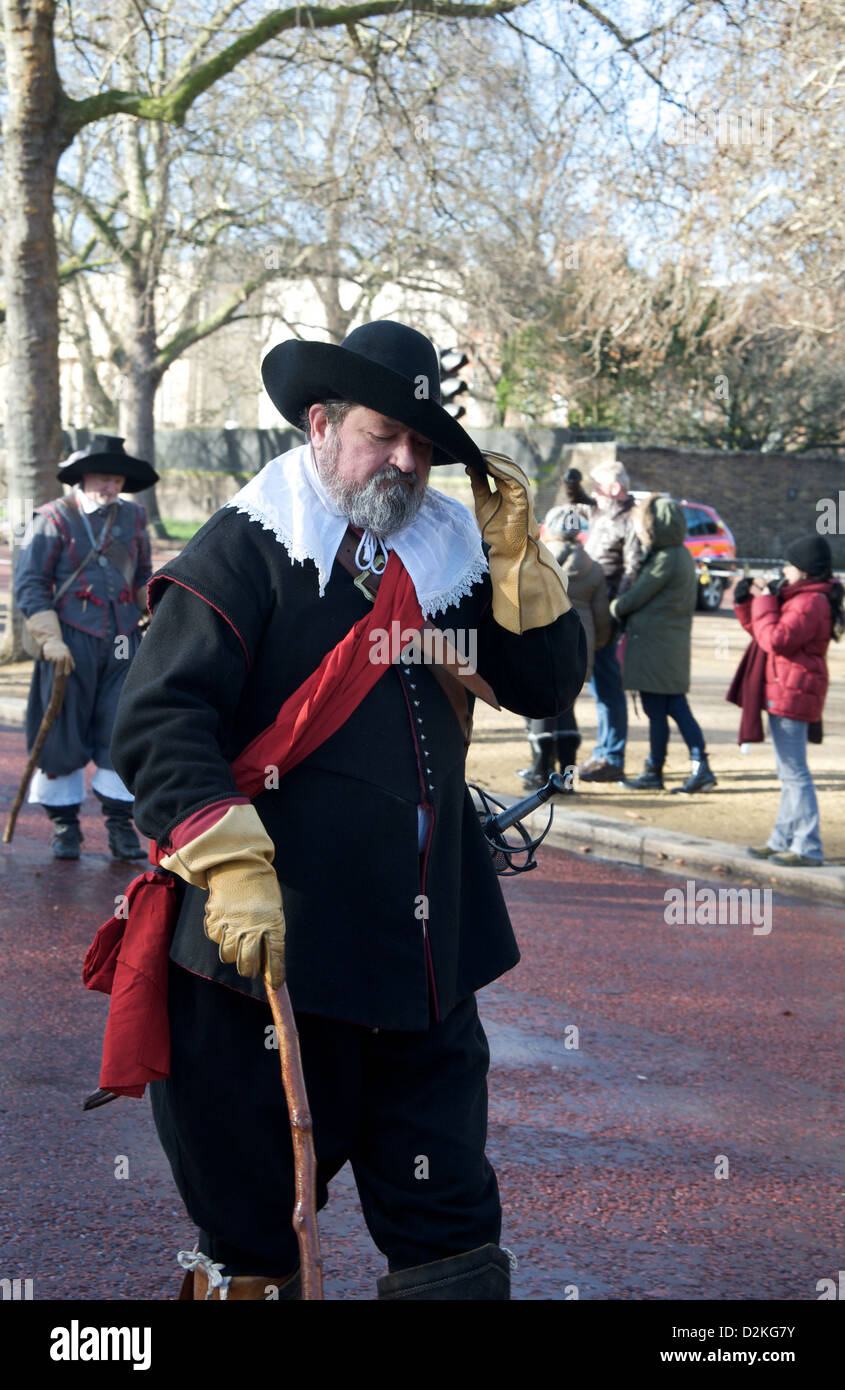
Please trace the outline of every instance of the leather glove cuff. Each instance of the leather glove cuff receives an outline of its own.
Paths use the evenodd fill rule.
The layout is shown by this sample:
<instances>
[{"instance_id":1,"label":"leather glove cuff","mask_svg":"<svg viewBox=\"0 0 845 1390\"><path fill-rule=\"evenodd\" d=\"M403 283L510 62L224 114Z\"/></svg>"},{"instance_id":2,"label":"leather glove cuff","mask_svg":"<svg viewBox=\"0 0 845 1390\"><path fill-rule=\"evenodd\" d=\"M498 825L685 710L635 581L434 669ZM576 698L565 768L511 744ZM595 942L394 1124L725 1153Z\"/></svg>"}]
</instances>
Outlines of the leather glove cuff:
<instances>
[{"instance_id":1,"label":"leather glove cuff","mask_svg":"<svg viewBox=\"0 0 845 1390\"><path fill-rule=\"evenodd\" d=\"M208 892L204 918L205 934L218 945L221 961L235 965L241 975L254 978L267 971L275 988L284 980L284 943L285 927L280 888L272 865L274 847L253 805L240 804L230 807L217 823L160 861L162 865L192 885Z\"/></svg>"},{"instance_id":2,"label":"leather glove cuff","mask_svg":"<svg viewBox=\"0 0 845 1390\"><path fill-rule=\"evenodd\" d=\"M209 870L225 865L240 864L245 869L251 866L271 867L274 854L274 846L254 806L239 804L229 808L216 824L161 860L161 865L194 886L207 890Z\"/></svg>"}]
</instances>

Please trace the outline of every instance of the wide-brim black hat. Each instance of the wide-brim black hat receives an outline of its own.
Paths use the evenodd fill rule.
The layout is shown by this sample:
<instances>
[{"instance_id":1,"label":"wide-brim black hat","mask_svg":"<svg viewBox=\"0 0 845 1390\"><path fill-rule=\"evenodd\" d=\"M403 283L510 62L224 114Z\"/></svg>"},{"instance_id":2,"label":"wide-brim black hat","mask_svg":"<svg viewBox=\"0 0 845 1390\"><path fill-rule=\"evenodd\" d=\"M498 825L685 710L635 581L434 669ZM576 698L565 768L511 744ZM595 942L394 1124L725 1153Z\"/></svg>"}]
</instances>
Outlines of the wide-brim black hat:
<instances>
[{"instance_id":1,"label":"wide-brim black hat","mask_svg":"<svg viewBox=\"0 0 845 1390\"><path fill-rule=\"evenodd\" d=\"M74 453L58 468L57 477L61 483L71 485L81 481L86 474L97 474L123 476L125 481L122 491L129 493L142 491L156 484L160 477L148 462L130 456L125 451L123 437L98 435L86 449Z\"/></svg>"},{"instance_id":2,"label":"wide-brim black hat","mask_svg":"<svg viewBox=\"0 0 845 1390\"><path fill-rule=\"evenodd\" d=\"M438 353L429 339L416 330L386 319L358 327L339 345L294 339L281 343L269 351L262 362L262 377L269 397L284 418L299 429L303 414L316 402L331 400L350 401L374 410L411 428L433 442L433 464L461 462L486 473L482 452L458 422L442 407Z\"/></svg>"}]
</instances>

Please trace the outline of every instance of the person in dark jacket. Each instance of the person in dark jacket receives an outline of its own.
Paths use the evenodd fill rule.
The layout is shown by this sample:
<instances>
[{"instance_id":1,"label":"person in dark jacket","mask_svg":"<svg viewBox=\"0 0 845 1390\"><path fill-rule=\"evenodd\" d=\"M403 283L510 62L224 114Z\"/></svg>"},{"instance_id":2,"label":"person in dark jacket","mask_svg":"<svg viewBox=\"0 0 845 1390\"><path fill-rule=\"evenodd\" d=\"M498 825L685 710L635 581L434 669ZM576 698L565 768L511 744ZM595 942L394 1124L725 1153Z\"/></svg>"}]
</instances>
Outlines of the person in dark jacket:
<instances>
[{"instance_id":1,"label":"person in dark jacket","mask_svg":"<svg viewBox=\"0 0 845 1390\"><path fill-rule=\"evenodd\" d=\"M646 557L633 586L611 603L612 615L625 624L625 645L622 676L624 688L640 692L643 710L649 720L650 751L642 774L625 785L642 790L663 790L663 770L669 739L669 717L675 721L692 758L690 776L678 790L689 793L710 788L717 783L708 762L702 730L693 715L686 697L690 684L692 620L696 605L697 579L694 562L683 543L687 526L682 508L676 501L654 494L639 504L634 519Z\"/></svg>"},{"instance_id":2,"label":"person in dark jacket","mask_svg":"<svg viewBox=\"0 0 845 1390\"><path fill-rule=\"evenodd\" d=\"M51 696L55 672L68 675L63 705L43 745L28 801L42 805L53 825L53 856L78 860L83 837L77 814L85 793L83 770L89 761L97 763L91 789L101 803L113 857L126 860L147 858L132 827L132 796L114 769L109 750L119 694L140 641L140 619L146 611L146 585L152 573L145 508L118 495L153 486L158 476L149 464L126 455L121 437L97 436L90 447L75 453L59 467L57 478L72 491L38 508L24 537L16 563L15 594L37 652L26 714L27 749L31 750Z\"/></svg>"},{"instance_id":3,"label":"person in dark jacket","mask_svg":"<svg viewBox=\"0 0 845 1390\"><path fill-rule=\"evenodd\" d=\"M634 581L642 558L641 545L633 524L635 500L629 493L630 481L625 466L613 459L596 465L591 472L593 495L589 496L582 487L578 470L570 470L565 476L562 492L565 503L589 508L589 530L584 545L585 553L600 565L605 575L609 601L625 592ZM578 767L579 779L586 782L618 782L623 779L627 728L627 703L621 680L616 634L604 646L597 648L589 687L596 701L597 741L590 758Z\"/></svg>"},{"instance_id":4,"label":"person in dark jacket","mask_svg":"<svg viewBox=\"0 0 845 1390\"><path fill-rule=\"evenodd\" d=\"M831 550L823 536L812 534L795 540L787 549L782 581L766 586L760 581L740 580L733 591L736 616L766 654L764 692L781 791L777 819L765 847L749 847L749 854L782 864L813 866L824 863L817 796L806 758L809 726L821 720L829 678L826 655L830 639L839 640L843 626L843 586L833 579Z\"/></svg>"},{"instance_id":5,"label":"person in dark jacket","mask_svg":"<svg viewBox=\"0 0 845 1390\"><path fill-rule=\"evenodd\" d=\"M326 1204L329 1179L350 1160L369 1230L389 1263L378 1289L381 1299L500 1299L509 1297L509 1260L499 1246L501 1214L496 1177L485 1155L488 1051L473 992L517 963L518 952L490 854L465 783L466 729L458 709L472 703L457 677L422 658L412 639L427 619L473 656L464 681L521 715L546 718L571 705L584 677L585 641L559 569L539 540L526 477L503 455L484 455L441 405L437 353L427 337L384 320L355 329L340 346L291 340L272 349L261 367L268 394L285 419L306 425L310 442L268 463L151 582L152 624L125 686L115 731L114 757L136 797L138 822L159 845L162 866L187 884L170 952L170 1076L150 1087L156 1124L188 1211L200 1230L198 1250L179 1255L191 1279L187 1296L262 1298L269 1279L284 1300L298 1297L298 1248L292 1226L293 1156L277 1061L265 1046L270 1019L263 982L286 979L296 1015L314 1128L319 1206ZM291 709L300 711L283 758L272 758L254 802L239 793L232 764ZM388 593L415 612L411 628L388 622L378 642L401 636L387 660L356 638ZM456 459L469 466L476 514L427 486L431 466ZM337 727L280 777L279 766L312 728L317 710L343 712Z\"/></svg>"},{"instance_id":6,"label":"person in dark jacket","mask_svg":"<svg viewBox=\"0 0 845 1390\"><path fill-rule=\"evenodd\" d=\"M555 507L545 518L540 533L566 578L568 595L582 623L587 641L587 680L591 679L595 652L603 648L610 639L613 626L608 603L606 581L601 566L587 555L578 538L581 520L573 507ZM529 790L543 785L555 768L567 778L567 791L575 790L571 780L575 770L575 759L581 740L574 707L553 719L526 721L532 755L531 766L516 772Z\"/></svg>"}]
</instances>

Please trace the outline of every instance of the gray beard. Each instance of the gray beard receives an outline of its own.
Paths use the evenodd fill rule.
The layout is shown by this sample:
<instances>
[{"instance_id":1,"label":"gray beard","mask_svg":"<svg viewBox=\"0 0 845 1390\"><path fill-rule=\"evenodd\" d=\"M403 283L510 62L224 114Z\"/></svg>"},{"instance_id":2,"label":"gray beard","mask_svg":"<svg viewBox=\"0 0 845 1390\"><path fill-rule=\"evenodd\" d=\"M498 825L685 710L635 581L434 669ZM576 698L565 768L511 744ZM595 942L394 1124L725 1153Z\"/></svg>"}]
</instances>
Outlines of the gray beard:
<instances>
[{"instance_id":1,"label":"gray beard","mask_svg":"<svg viewBox=\"0 0 845 1390\"><path fill-rule=\"evenodd\" d=\"M329 497L344 513L352 525L370 531L377 537L387 537L409 524L417 514L423 500L426 484L415 477L412 487L407 480L409 475L392 465L388 465L363 485L342 480L338 476L338 462L340 451L340 439L332 428L321 453L319 467L319 477Z\"/></svg>"}]
</instances>

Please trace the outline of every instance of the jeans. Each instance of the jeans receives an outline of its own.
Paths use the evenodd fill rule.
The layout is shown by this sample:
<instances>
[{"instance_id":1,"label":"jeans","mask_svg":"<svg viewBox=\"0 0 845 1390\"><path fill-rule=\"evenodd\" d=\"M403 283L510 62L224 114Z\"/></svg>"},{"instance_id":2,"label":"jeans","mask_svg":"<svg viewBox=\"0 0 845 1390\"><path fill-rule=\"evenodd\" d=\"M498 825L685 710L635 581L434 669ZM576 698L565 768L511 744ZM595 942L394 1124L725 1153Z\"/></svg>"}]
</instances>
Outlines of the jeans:
<instances>
[{"instance_id":1,"label":"jeans","mask_svg":"<svg viewBox=\"0 0 845 1390\"><path fill-rule=\"evenodd\" d=\"M592 755L593 759L604 761L620 768L624 766L625 746L627 734L627 698L621 684L621 672L616 656L616 641L595 651L593 673L588 687L596 700L597 720L597 742Z\"/></svg>"},{"instance_id":2,"label":"jeans","mask_svg":"<svg viewBox=\"0 0 845 1390\"><path fill-rule=\"evenodd\" d=\"M776 768L781 784L781 797L776 822L768 840L768 847L778 852L791 852L822 862L824 857L819 828L819 810L813 781L807 762L808 722L769 714L769 724L775 755Z\"/></svg>"},{"instance_id":3,"label":"jeans","mask_svg":"<svg viewBox=\"0 0 845 1390\"><path fill-rule=\"evenodd\" d=\"M704 735L692 712L685 694L668 695L642 691L641 696L643 710L649 720L650 760L653 767L661 769L664 764L669 740L669 716L675 721L687 747L692 761L700 761L705 752Z\"/></svg>"}]
</instances>

